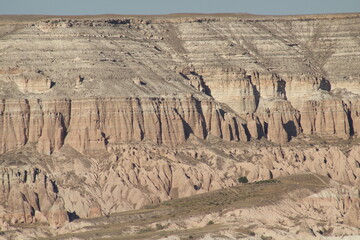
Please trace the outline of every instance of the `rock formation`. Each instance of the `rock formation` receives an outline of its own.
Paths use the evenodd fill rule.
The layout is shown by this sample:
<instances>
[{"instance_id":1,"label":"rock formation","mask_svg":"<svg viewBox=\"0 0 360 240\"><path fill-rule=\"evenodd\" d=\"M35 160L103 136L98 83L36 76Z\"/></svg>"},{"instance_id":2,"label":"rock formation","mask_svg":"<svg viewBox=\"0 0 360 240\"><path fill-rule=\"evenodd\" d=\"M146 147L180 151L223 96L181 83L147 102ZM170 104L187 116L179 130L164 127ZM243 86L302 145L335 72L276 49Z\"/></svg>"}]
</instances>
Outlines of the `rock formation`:
<instances>
[{"instance_id":1,"label":"rock formation","mask_svg":"<svg viewBox=\"0 0 360 240\"><path fill-rule=\"evenodd\" d=\"M2 213L5 220L14 223L24 223L47 222L55 226L60 226L69 220L63 203L59 199L57 186L55 180L52 180L38 168L24 168L26 169L3 168L1 171L1 177L2 183L0 186L0 190L2 193L0 202L5 205L5 213Z\"/></svg>"},{"instance_id":2,"label":"rock formation","mask_svg":"<svg viewBox=\"0 0 360 240\"><path fill-rule=\"evenodd\" d=\"M15 224L25 223L48 222L54 229L78 218L96 217L127 210L138 209L146 205L237 185L238 177L246 176L250 182L305 172L313 172L353 186L359 185L360 87L359 65L360 57L353 53L359 52L360 14L275 17L231 14L227 15L136 17L105 16L70 17L30 16L24 18L4 16L0 19L0 167L0 224L9 229ZM358 226L358 203L356 195L350 195L348 200L332 202L337 215L349 225ZM299 231L307 230L304 223ZM318 204L309 199L308 204Z\"/></svg>"},{"instance_id":3,"label":"rock formation","mask_svg":"<svg viewBox=\"0 0 360 240\"><path fill-rule=\"evenodd\" d=\"M105 149L108 144L115 144L136 141L149 140L155 143L173 146L184 143L190 134L205 140L209 134L228 140L238 141L242 139L246 141L247 137L243 126L244 120L232 112L227 113L215 102L211 99L198 99L191 96L180 98L149 98L73 99L51 100L43 101L39 99L31 100L3 100L0 122L2 144L0 149L3 153L21 147L28 143L37 143L38 152L49 154L61 148L65 142L79 151L83 152L88 149Z\"/></svg>"}]
</instances>

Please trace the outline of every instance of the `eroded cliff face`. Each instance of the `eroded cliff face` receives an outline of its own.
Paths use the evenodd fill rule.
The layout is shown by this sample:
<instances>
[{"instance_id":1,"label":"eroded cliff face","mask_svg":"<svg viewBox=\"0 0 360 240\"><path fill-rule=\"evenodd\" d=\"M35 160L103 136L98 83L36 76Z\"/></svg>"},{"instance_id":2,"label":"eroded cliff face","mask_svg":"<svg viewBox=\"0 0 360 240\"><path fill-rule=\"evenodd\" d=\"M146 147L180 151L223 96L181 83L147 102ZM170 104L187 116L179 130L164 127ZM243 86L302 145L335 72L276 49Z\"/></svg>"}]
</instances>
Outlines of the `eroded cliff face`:
<instances>
[{"instance_id":1,"label":"eroded cliff face","mask_svg":"<svg viewBox=\"0 0 360 240\"><path fill-rule=\"evenodd\" d=\"M360 31L360 18L358 14L343 15L283 17L243 16L232 15L226 16L128 17L76 17L16 20L4 18L0 23L0 158L2 165L0 191L1 218L11 223L50 222L55 228L75 218L95 217L126 210L137 209L145 205L206 192L235 185L239 176L245 176L252 181L311 171L351 185L358 185L359 172L358 139L360 128L360 79L358 67L360 46L357 37ZM355 226L357 215L349 213L351 208L358 209L355 197L351 197L350 202L344 209L335 204L336 214L346 217ZM19 157L26 160L11 162ZM318 142L330 144L325 146Z\"/></svg>"},{"instance_id":2,"label":"eroded cliff face","mask_svg":"<svg viewBox=\"0 0 360 240\"><path fill-rule=\"evenodd\" d=\"M55 228L61 226L72 219L96 217L127 210L138 209L146 205L153 204L176 198L181 198L237 185L239 177L246 176L250 182L286 176L299 173L310 172L329 177L335 181L358 186L360 177L359 158L359 146L331 146L321 145L309 146L303 145L283 147L264 146L260 147L256 144L240 143L234 142L226 144L220 141L206 146L196 138L192 138L190 143L174 148L147 143L121 144L106 151L97 151L89 155L82 155L66 144L60 151L48 156L33 153L35 146L24 148L20 151L5 154L1 156L2 163L0 189L2 193L0 201L3 210L1 217L11 223L22 223L49 222ZM352 204L356 207L357 196L353 194L343 197L350 192L345 190L335 196L346 200L346 205L339 206L339 201L328 203L330 208L341 216L347 215L352 224L357 224L350 209ZM18 160L18 167L11 161L15 155Z\"/></svg>"},{"instance_id":3,"label":"eroded cliff face","mask_svg":"<svg viewBox=\"0 0 360 240\"><path fill-rule=\"evenodd\" d=\"M63 200L59 197L56 182L38 168L26 167L22 168L6 167L1 169L1 180L2 184L0 186L1 196L0 200L2 209L1 218L13 224L18 223L34 223L38 222L49 223L54 227L58 227L69 221L68 214L64 206Z\"/></svg>"},{"instance_id":4,"label":"eroded cliff face","mask_svg":"<svg viewBox=\"0 0 360 240\"><path fill-rule=\"evenodd\" d=\"M197 98L190 95L179 98L101 98L46 100L37 99L23 100L7 99L2 100L0 115L0 136L1 142L0 149L2 153L19 148L29 143L35 143L39 152L49 154L60 149L66 142L80 152L93 149L105 149L111 145L133 141L140 141L149 140L157 144L172 146L185 143L189 136L193 135L201 139L207 139L210 135L229 141L246 141L264 137L276 143L284 144L300 134L317 135L326 139L336 137L347 139L351 137L357 137L360 126L358 113L359 97L354 94L349 97L348 92L318 92L303 103L299 110L295 109L289 101L279 98L264 100L260 103L255 113L247 114L242 118L231 109L222 107L219 103L208 97Z\"/></svg>"},{"instance_id":5,"label":"eroded cliff face","mask_svg":"<svg viewBox=\"0 0 360 240\"><path fill-rule=\"evenodd\" d=\"M104 149L108 146L127 142L148 140L154 143L175 146L185 143L191 134L203 140L212 135L230 141L247 140L246 127L244 120L232 112L225 112L218 103L209 98L199 100L191 96L180 98L151 98L85 99L42 100L38 99L32 100L3 100L1 113L0 124L2 144L1 149L2 153L16 149L29 143L35 143L39 152L49 154L60 149L66 143L81 152L88 150Z\"/></svg>"},{"instance_id":6,"label":"eroded cliff face","mask_svg":"<svg viewBox=\"0 0 360 240\"><path fill-rule=\"evenodd\" d=\"M199 17L195 16L127 18L105 18L99 17L77 18L52 18L40 20L36 18L19 21L5 18L0 24L2 50L0 59L7 59L2 62L0 72L0 94L3 99L41 99L67 99L123 97L140 98L178 98L187 101L184 95L195 94L212 97L216 101L229 107L226 112L248 119L247 115L263 118L267 114L261 106L278 99L289 101L287 112L298 111L295 123L296 134L290 133L287 124L288 118L271 116L271 141L282 144L302 132L306 134L345 138L357 135L352 124L357 122L347 108L344 115L341 105L351 102L354 109L360 94L358 66L360 58L352 53L360 51L360 47L354 36L358 36L360 19L358 14L336 15L291 17L272 17L236 15ZM61 115L44 124L61 130L46 130L47 134L40 139L43 152L50 152L61 147L67 127ZM91 128L90 132L78 129L81 139L69 131L71 138L81 141L82 149L86 148L87 134L96 135L98 140L91 139L91 144L99 146L102 137ZM147 129L149 138L155 142L175 144L185 136L179 132L175 137L156 136L156 129L152 134ZM124 133L113 140L141 139L145 127L140 123L129 133ZM315 99L310 103L310 97L326 92L330 94L340 88L346 88L348 92L336 97L336 101ZM14 132L9 149L22 145L28 140ZM329 117L336 125L344 121L338 129L320 119ZM266 128L270 120L262 121L262 129ZM231 132L227 138L239 138ZM196 120L199 124L198 129L203 128L201 121ZM259 134L247 138L258 139ZM3 152L9 146L2 146ZM30 135L40 135L29 131ZM253 128L248 132L257 132ZM268 137L267 132L262 135Z\"/></svg>"}]
</instances>

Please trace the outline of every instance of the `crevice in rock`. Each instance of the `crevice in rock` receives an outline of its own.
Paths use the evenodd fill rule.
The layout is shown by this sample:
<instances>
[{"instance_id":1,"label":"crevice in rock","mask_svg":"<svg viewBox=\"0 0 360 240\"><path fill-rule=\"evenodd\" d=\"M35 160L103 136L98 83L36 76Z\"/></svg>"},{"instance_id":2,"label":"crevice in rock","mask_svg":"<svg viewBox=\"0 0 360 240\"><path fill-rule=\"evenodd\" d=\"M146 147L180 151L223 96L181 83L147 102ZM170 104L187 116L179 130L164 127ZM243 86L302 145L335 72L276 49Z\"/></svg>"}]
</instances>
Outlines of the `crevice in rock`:
<instances>
[{"instance_id":1,"label":"crevice in rock","mask_svg":"<svg viewBox=\"0 0 360 240\"><path fill-rule=\"evenodd\" d=\"M200 75L195 72L191 72L193 75L194 73L194 75L199 77L199 82L203 89L203 93L204 93L209 96L213 96L211 94L211 90L206 84L204 80L202 75Z\"/></svg>"},{"instance_id":2,"label":"crevice in rock","mask_svg":"<svg viewBox=\"0 0 360 240\"><path fill-rule=\"evenodd\" d=\"M104 132L101 132L101 135L104 141L104 144L107 145L108 145L108 141L109 137L108 138ZM142 137L141 139L143 139Z\"/></svg>"},{"instance_id":3,"label":"crevice in rock","mask_svg":"<svg viewBox=\"0 0 360 240\"><path fill-rule=\"evenodd\" d=\"M69 222L71 222L75 220L81 218L77 215L76 211L70 212L71 211L67 211L68 219L69 217Z\"/></svg>"},{"instance_id":4,"label":"crevice in rock","mask_svg":"<svg viewBox=\"0 0 360 240\"><path fill-rule=\"evenodd\" d=\"M31 216L34 217L35 215L35 211L34 207L30 206Z\"/></svg>"},{"instance_id":5,"label":"crevice in rock","mask_svg":"<svg viewBox=\"0 0 360 240\"><path fill-rule=\"evenodd\" d=\"M70 128L71 119L72 115L71 117L72 111L72 100L70 99L68 99L68 121L66 125L66 130L64 134L64 138L63 140L65 143L65 140L68 134L68 131Z\"/></svg>"},{"instance_id":6,"label":"crevice in rock","mask_svg":"<svg viewBox=\"0 0 360 240\"><path fill-rule=\"evenodd\" d=\"M27 126L24 130L24 137L25 137L24 141L24 145L26 145L29 139L30 122L31 112L30 105L28 99L25 99L26 108L28 112L24 114L28 115L25 118L25 122L26 120L25 126Z\"/></svg>"},{"instance_id":7,"label":"crevice in rock","mask_svg":"<svg viewBox=\"0 0 360 240\"><path fill-rule=\"evenodd\" d=\"M330 81L324 78L321 78L320 85L319 84L319 89L327 91L331 91L331 85Z\"/></svg>"},{"instance_id":8,"label":"crevice in rock","mask_svg":"<svg viewBox=\"0 0 360 240\"><path fill-rule=\"evenodd\" d=\"M23 182L26 183L27 181L27 177L28 173L27 170L24 170L24 175Z\"/></svg>"},{"instance_id":9,"label":"crevice in rock","mask_svg":"<svg viewBox=\"0 0 360 240\"><path fill-rule=\"evenodd\" d=\"M213 96L211 94L211 89L206 84L202 75L201 75L196 72L194 67L187 67L183 69L182 69L179 73L182 77L189 81L190 81L190 85L209 96ZM193 85L196 83L199 85L197 87Z\"/></svg>"},{"instance_id":10,"label":"crevice in rock","mask_svg":"<svg viewBox=\"0 0 360 240\"><path fill-rule=\"evenodd\" d=\"M231 118L233 119L233 121L235 129L234 128L236 138L238 139L236 140L240 140L240 135L239 126L237 121L235 117Z\"/></svg>"},{"instance_id":11,"label":"crevice in rock","mask_svg":"<svg viewBox=\"0 0 360 240\"><path fill-rule=\"evenodd\" d=\"M59 193L58 188L56 184L56 181L52 180L50 180L51 184L52 184L53 190L54 193L58 193L58 191Z\"/></svg>"},{"instance_id":12,"label":"crevice in rock","mask_svg":"<svg viewBox=\"0 0 360 240\"><path fill-rule=\"evenodd\" d=\"M256 125L257 127L258 139L260 139L265 136L263 128L261 125L262 124L258 122Z\"/></svg>"},{"instance_id":13,"label":"crevice in rock","mask_svg":"<svg viewBox=\"0 0 360 240\"><path fill-rule=\"evenodd\" d=\"M35 196L35 200L38 210L41 211L40 202L38 193L35 192L34 194Z\"/></svg>"},{"instance_id":14,"label":"crevice in rock","mask_svg":"<svg viewBox=\"0 0 360 240\"><path fill-rule=\"evenodd\" d=\"M292 137L296 137L297 135L296 127L294 121L289 121L284 124L283 125L284 128L288 136L288 141L290 141Z\"/></svg>"},{"instance_id":15,"label":"crevice in rock","mask_svg":"<svg viewBox=\"0 0 360 240\"><path fill-rule=\"evenodd\" d=\"M286 81L285 81L276 75L274 75L274 78L276 78L276 85L277 83L276 90L277 96L280 97L285 98L283 99L287 100L286 91Z\"/></svg>"},{"instance_id":16,"label":"crevice in rock","mask_svg":"<svg viewBox=\"0 0 360 240\"><path fill-rule=\"evenodd\" d=\"M228 125L230 136L230 141L234 140L234 137L231 125Z\"/></svg>"},{"instance_id":17,"label":"crevice in rock","mask_svg":"<svg viewBox=\"0 0 360 240\"><path fill-rule=\"evenodd\" d=\"M268 123L266 122L264 122L264 127L263 125L264 129L264 134L266 138L268 135Z\"/></svg>"},{"instance_id":18,"label":"crevice in rock","mask_svg":"<svg viewBox=\"0 0 360 240\"><path fill-rule=\"evenodd\" d=\"M177 109L174 108L173 110L178 116L181 120L182 122L184 131L185 139L186 141L189 138L190 134L194 133L193 132L193 131L191 127L183 118L179 113Z\"/></svg>"},{"instance_id":19,"label":"crevice in rock","mask_svg":"<svg viewBox=\"0 0 360 240\"><path fill-rule=\"evenodd\" d=\"M353 120L351 115L351 111L352 110L348 109L344 112L346 112L348 120L349 126L349 132L350 136L354 136L354 129Z\"/></svg>"},{"instance_id":20,"label":"crevice in rock","mask_svg":"<svg viewBox=\"0 0 360 240\"><path fill-rule=\"evenodd\" d=\"M208 131L207 130L205 118L202 110L201 101L200 101L195 98L192 99L195 101L195 105L198 113L199 114L201 119L201 124L200 122L202 129L203 135L203 139L206 139L208 135Z\"/></svg>"},{"instance_id":21,"label":"crevice in rock","mask_svg":"<svg viewBox=\"0 0 360 240\"><path fill-rule=\"evenodd\" d=\"M256 111L259 105L260 101L260 93L257 89L256 85L253 85L251 82L253 90L255 99L255 107L254 112Z\"/></svg>"},{"instance_id":22,"label":"crevice in rock","mask_svg":"<svg viewBox=\"0 0 360 240\"><path fill-rule=\"evenodd\" d=\"M248 129L247 124L242 124L243 129L244 127L245 134L247 138L247 141L250 141L251 137L250 131ZM236 121L234 121L236 125L237 125Z\"/></svg>"},{"instance_id":23,"label":"crevice in rock","mask_svg":"<svg viewBox=\"0 0 360 240\"><path fill-rule=\"evenodd\" d=\"M24 202L28 202L27 198L26 198L25 194L21 193L20 192L21 196L21 197Z\"/></svg>"},{"instance_id":24,"label":"crevice in rock","mask_svg":"<svg viewBox=\"0 0 360 240\"><path fill-rule=\"evenodd\" d=\"M33 183L35 183L36 182L36 178L37 176L40 172L41 171L37 168L34 169L33 178Z\"/></svg>"}]
</instances>

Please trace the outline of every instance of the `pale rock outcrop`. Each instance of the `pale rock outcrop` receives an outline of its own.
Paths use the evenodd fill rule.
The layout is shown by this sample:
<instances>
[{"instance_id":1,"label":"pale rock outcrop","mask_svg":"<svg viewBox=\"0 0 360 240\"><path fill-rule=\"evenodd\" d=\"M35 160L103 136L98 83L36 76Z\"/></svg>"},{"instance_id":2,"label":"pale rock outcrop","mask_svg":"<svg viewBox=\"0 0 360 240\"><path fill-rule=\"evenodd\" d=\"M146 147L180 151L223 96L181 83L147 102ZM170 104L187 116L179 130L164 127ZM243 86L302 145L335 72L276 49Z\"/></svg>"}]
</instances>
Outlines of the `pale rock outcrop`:
<instances>
[{"instance_id":1,"label":"pale rock outcrop","mask_svg":"<svg viewBox=\"0 0 360 240\"><path fill-rule=\"evenodd\" d=\"M302 129L299 123L300 121L300 115L299 111L293 108L290 102L279 98L275 98L267 101L263 101L259 107L257 113L263 128L263 132L266 134L268 139L273 142L283 144L287 142L293 137L295 137L301 133Z\"/></svg>"},{"instance_id":2,"label":"pale rock outcrop","mask_svg":"<svg viewBox=\"0 0 360 240\"><path fill-rule=\"evenodd\" d=\"M344 218L345 223L352 226L359 228L360 224L360 203L359 199L354 199L356 200L353 200L349 209L347 213Z\"/></svg>"},{"instance_id":3,"label":"pale rock outcrop","mask_svg":"<svg viewBox=\"0 0 360 240\"><path fill-rule=\"evenodd\" d=\"M42 114L42 119L43 126L36 125L36 121L40 121L35 114L34 119L30 114L30 123L35 122L33 126L35 127L35 133L41 131L41 136L37 135L34 137L39 136L38 140L37 148L39 152L47 154L51 154L52 152L60 149L64 143L64 140L67 133L67 129L70 123L71 101L64 99L65 100L37 102L41 104ZM29 129L29 133L32 132L33 134L33 129ZM37 109L37 106L34 108Z\"/></svg>"},{"instance_id":4,"label":"pale rock outcrop","mask_svg":"<svg viewBox=\"0 0 360 240\"><path fill-rule=\"evenodd\" d=\"M250 135L252 139L259 139L264 136L263 128L262 127L258 117L253 114L248 114L246 117L246 125Z\"/></svg>"},{"instance_id":5,"label":"pale rock outcrop","mask_svg":"<svg viewBox=\"0 0 360 240\"><path fill-rule=\"evenodd\" d=\"M351 94L347 93L343 99L343 103L344 109L348 117L349 122L350 134L351 135L358 137L360 133L360 97L359 95Z\"/></svg>"},{"instance_id":6,"label":"pale rock outcrop","mask_svg":"<svg viewBox=\"0 0 360 240\"><path fill-rule=\"evenodd\" d=\"M51 226L57 228L61 226L65 223L69 221L69 218L66 210L65 210L63 201L59 198L58 197L52 206L47 212L47 218Z\"/></svg>"},{"instance_id":7,"label":"pale rock outcrop","mask_svg":"<svg viewBox=\"0 0 360 240\"><path fill-rule=\"evenodd\" d=\"M0 191L3 193L0 197L0 202L6 206L7 206L5 212L4 219L12 223L23 223L46 222L57 225L65 223L65 219L63 216L68 214L64 208L60 214L59 206L59 200L57 187L55 181L49 179L47 175L37 168L13 169L15 168L3 168L0 175L2 184L0 186ZM55 202L58 202L56 207L54 207ZM58 209L57 213L54 213L55 209Z\"/></svg>"},{"instance_id":8,"label":"pale rock outcrop","mask_svg":"<svg viewBox=\"0 0 360 240\"><path fill-rule=\"evenodd\" d=\"M288 142L289 137L283 126L284 124L281 116L280 113L276 112L272 112L268 120L267 131L267 137L270 141L275 142L280 144L284 144Z\"/></svg>"},{"instance_id":9,"label":"pale rock outcrop","mask_svg":"<svg viewBox=\"0 0 360 240\"><path fill-rule=\"evenodd\" d=\"M98 203L93 203L90 207L89 212L87 217L90 218L100 217L103 216L103 213L101 209L101 205Z\"/></svg>"},{"instance_id":10,"label":"pale rock outcrop","mask_svg":"<svg viewBox=\"0 0 360 240\"><path fill-rule=\"evenodd\" d=\"M350 130L349 117L346 110L344 106L343 100L338 98L333 97L326 92L320 92L317 99L311 99L307 101L301 109L301 124L303 128L305 134L317 134L324 137L329 136L337 136L341 138L345 139L349 138L350 134Z\"/></svg>"},{"instance_id":11,"label":"pale rock outcrop","mask_svg":"<svg viewBox=\"0 0 360 240\"><path fill-rule=\"evenodd\" d=\"M17 148L21 146L25 145L28 140L29 119L30 115L30 109L27 100L11 99L2 100L0 106L0 137L1 141L0 146L0 152L3 153Z\"/></svg>"},{"instance_id":12,"label":"pale rock outcrop","mask_svg":"<svg viewBox=\"0 0 360 240\"><path fill-rule=\"evenodd\" d=\"M239 69L227 68L201 68L196 70L203 78L203 83L208 89L207 93L212 96L218 101L226 104L234 110L234 111L242 116L248 113L252 113L256 110L258 103L259 97L259 93L256 88L253 84L250 76L247 76L245 70L240 68Z\"/></svg>"},{"instance_id":13,"label":"pale rock outcrop","mask_svg":"<svg viewBox=\"0 0 360 240\"><path fill-rule=\"evenodd\" d=\"M28 70L21 73L20 74L10 75L9 78L16 83L20 91L26 93L40 93L44 92L48 90L52 87L53 83L48 77L44 75L43 71L39 70L31 71Z\"/></svg>"}]
</instances>

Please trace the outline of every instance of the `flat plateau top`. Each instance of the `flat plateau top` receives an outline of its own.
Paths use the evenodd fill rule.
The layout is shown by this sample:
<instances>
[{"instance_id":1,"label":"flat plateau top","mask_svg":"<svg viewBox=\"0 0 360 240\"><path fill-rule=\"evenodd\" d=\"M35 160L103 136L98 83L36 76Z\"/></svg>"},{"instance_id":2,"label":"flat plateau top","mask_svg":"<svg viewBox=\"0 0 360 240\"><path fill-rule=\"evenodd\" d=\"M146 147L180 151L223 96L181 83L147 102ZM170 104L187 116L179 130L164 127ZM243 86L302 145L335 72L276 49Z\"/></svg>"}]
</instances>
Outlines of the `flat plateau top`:
<instances>
[{"instance_id":1,"label":"flat plateau top","mask_svg":"<svg viewBox=\"0 0 360 240\"><path fill-rule=\"evenodd\" d=\"M162 20L195 18L199 19L214 18L240 18L246 20L264 20L268 19L277 20L291 20L322 19L350 18L359 17L360 13L345 13L323 14L294 15L258 15L243 13L173 13L175 14L157 15L124 15L112 14L90 15L0 15L0 22L12 22L16 21L21 22L31 22L40 20L51 19L55 19L59 18L66 19L91 20L113 18L122 19L120 18L140 19L149 20L160 19Z\"/></svg>"},{"instance_id":2,"label":"flat plateau top","mask_svg":"<svg viewBox=\"0 0 360 240\"><path fill-rule=\"evenodd\" d=\"M206 87L211 88L227 87L234 83L242 81L253 72L258 72L266 85L274 74L288 81L287 97L298 92L294 86L291 90L290 81L298 79L327 79L336 87L350 89L357 94L358 68L360 47L358 39L360 23L360 13L283 16L270 16L235 13L233 14L180 14L158 15L108 15L74 16L20 15L0 15L0 98L41 98L134 97L181 96L188 94L203 94Z\"/></svg>"}]
</instances>

